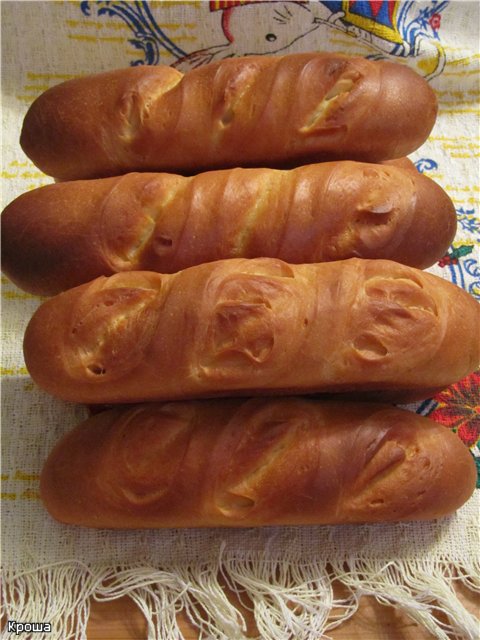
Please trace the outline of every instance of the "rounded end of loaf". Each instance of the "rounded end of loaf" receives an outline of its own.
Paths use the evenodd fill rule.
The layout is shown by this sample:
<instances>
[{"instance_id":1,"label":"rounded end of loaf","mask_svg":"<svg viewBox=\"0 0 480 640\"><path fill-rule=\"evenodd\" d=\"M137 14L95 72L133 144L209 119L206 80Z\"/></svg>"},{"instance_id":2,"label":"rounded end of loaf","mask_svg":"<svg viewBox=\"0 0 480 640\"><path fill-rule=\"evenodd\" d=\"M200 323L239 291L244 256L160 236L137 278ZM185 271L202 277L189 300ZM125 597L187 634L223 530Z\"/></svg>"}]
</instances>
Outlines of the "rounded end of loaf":
<instances>
[{"instance_id":1,"label":"rounded end of loaf","mask_svg":"<svg viewBox=\"0 0 480 640\"><path fill-rule=\"evenodd\" d=\"M302 98L298 99L297 116L303 122L298 131L302 136L290 154L276 157L277 165L286 168L308 163L338 160L351 160L376 163L399 159L418 149L427 139L434 126L438 110L437 98L434 91L423 77L405 65L397 62L371 61L364 58L325 54L318 54L304 60L305 67L300 76L304 80L298 95L313 96L317 103L311 114ZM333 76L328 91L322 94L316 86L317 79L326 76ZM287 65L290 56L284 56ZM316 88L316 92L311 91L312 86Z\"/></svg>"},{"instance_id":2,"label":"rounded end of loaf","mask_svg":"<svg viewBox=\"0 0 480 640\"><path fill-rule=\"evenodd\" d=\"M295 158L283 158L287 166L330 160L352 160L375 163L399 159L418 149L427 139L435 124L438 108L436 95L426 80L410 68L397 62L371 61L357 57L345 58L345 66L334 85L315 111L315 117L300 129L304 137L303 146L299 144ZM334 59L333 64L338 66L339 58Z\"/></svg>"},{"instance_id":3,"label":"rounded end of loaf","mask_svg":"<svg viewBox=\"0 0 480 640\"><path fill-rule=\"evenodd\" d=\"M444 189L434 181L423 175L419 175L417 181L416 215L409 233L409 241L405 247L405 263L420 269L425 269L433 265L446 254L455 237L457 229L457 220L455 207L451 199Z\"/></svg>"},{"instance_id":4,"label":"rounded end of loaf","mask_svg":"<svg viewBox=\"0 0 480 640\"><path fill-rule=\"evenodd\" d=\"M26 367L34 382L47 392L62 399L90 404L101 403L106 393L114 403L123 401L125 394L117 393L118 379L130 379L130 375L144 360L158 321L158 308L162 301L159 293L163 286L163 276L153 272L136 272L119 273L109 277L100 277L90 282L63 292L43 302L33 315L24 333L23 350ZM142 388L136 390L141 400Z\"/></svg>"},{"instance_id":5,"label":"rounded end of loaf","mask_svg":"<svg viewBox=\"0 0 480 640\"><path fill-rule=\"evenodd\" d=\"M435 425L447 432L443 438L441 456L443 457L441 469L441 479L431 490L428 501L427 512L417 519L423 520L449 516L453 514L469 500L475 491L478 477L476 464L473 457L468 448L456 434L450 431L449 427L442 425ZM440 440L438 434L432 432L431 447L437 446ZM428 514L428 508L432 509Z\"/></svg>"},{"instance_id":6,"label":"rounded end of loaf","mask_svg":"<svg viewBox=\"0 0 480 640\"><path fill-rule=\"evenodd\" d=\"M102 275L110 275L114 273L102 247L101 222L95 214L111 184L110 180L100 181L75 181L49 185L26 192L8 204L1 215L2 271L16 286L34 295L51 296Z\"/></svg>"},{"instance_id":7,"label":"rounded end of loaf","mask_svg":"<svg viewBox=\"0 0 480 640\"><path fill-rule=\"evenodd\" d=\"M95 174L101 167L102 160L106 159L101 143L101 136L90 136L85 133L98 128L99 111L88 106L92 102L101 108L102 101L99 87L86 85L81 79L72 79L52 87L39 96L30 106L24 118L20 136L20 146L27 157L45 174L60 180L68 180Z\"/></svg>"},{"instance_id":8,"label":"rounded end of loaf","mask_svg":"<svg viewBox=\"0 0 480 640\"><path fill-rule=\"evenodd\" d=\"M480 364L480 305L475 298L459 286L435 275L390 261L370 261L364 263L366 282L365 290L371 303L378 301L370 308L365 308L364 322L375 330L375 336L372 340L368 328L363 328L356 342L359 348L355 354L364 361L365 371L376 362L376 356L382 356L383 349L401 362L407 367L408 352L420 358L405 378L403 386L412 392L428 390L423 398L430 398L433 390L445 388L476 370ZM397 339L389 344L389 334L395 318L399 321ZM394 311L398 303L403 307L403 311ZM367 315L372 309L374 314L367 321ZM377 365L382 362L382 357L378 357ZM392 383L390 391L396 388ZM421 366L421 353L424 359Z\"/></svg>"},{"instance_id":9,"label":"rounded end of loaf","mask_svg":"<svg viewBox=\"0 0 480 640\"><path fill-rule=\"evenodd\" d=\"M390 155L376 158L380 160L398 158L408 155L420 147L427 139L434 127L438 111L438 104L435 92L424 78L407 66L393 62L382 61L378 62L381 72L381 81L380 88L374 108L376 117L366 121L365 128L366 137L372 136L372 144L379 144L379 153L384 154L386 150ZM414 113L412 113L412 104L414 104ZM397 136L390 133L397 132Z\"/></svg>"},{"instance_id":10,"label":"rounded end of loaf","mask_svg":"<svg viewBox=\"0 0 480 640\"><path fill-rule=\"evenodd\" d=\"M362 427L357 434L356 447L360 453L351 450L349 457L351 467L348 472L356 479L344 499L343 511L338 514L344 523L430 520L450 516L467 502L475 490L477 473L473 458L465 444L449 428L409 411L382 404L366 404L369 415L362 418Z\"/></svg>"},{"instance_id":11,"label":"rounded end of loaf","mask_svg":"<svg viewBox=\"0 0 480 640\"><path fill-rule=\"evenodd\" d=\"M329 182L329 189L324 198L330 206L326 220L339 221L338 227L329 244L325 243L326 253L319 261L337 260L355 257L366 259L385 259L422 269L429 267L444 256L456 233L456 215L454 205L445 191L432 180L418 172L409 160L403 158L397 161L390 161L379 164L351 162L328 163L334 168L334 177ZM344 217L340 216L339 211L343 211Z\"/></svg>"},{"instance_id":12,"label":"rounded end of loaf","mask_svg":"<svg viewBox=\"0 0 480 640\"><path fill-rule=\"evenodd\" d=\"M32 104L25 115L20 138L20 146L33 163L46 174L61 181L115 176L131 170L130 144L155 98L173 87L184 75L177 70L165 65L153 66L143 65L120 69L73 79L54 86L43 93Z\"/></svg>"},{"instance_id":13,"label":"rounded end of loaf","mask_svg":"<svg viewBox=\"0 0 480 640\"><path fill-rule=\"evenodd\" d=\"M63 296L69 298L77 289L73 288L66 292L57 295L42 303L34 313L27 325L23 339L23 352L25 364L30 376L37 385L55 397L62 393L62 385L61 380L65 374L63 370L65 363L63 357L63 347L62 343L64 331L69 322L68 305L57 307L58 299L63 300Z\"/></svg>"},{"instance_id":14,"label":"rounded end of loaf","mask_svg":"<svg viewBox=\"0 0 480 640\"><path fill-rule=\"evenodd\" d=\"M90 512L89 517L89 526L95 527L95 502L90 499L95 491L95 472L94 461L85 457L84 452L90 447L99 448L104 445L110 429L118 416L118 410L113 409L100 413L88 419L73 429L60 440L51 451L42 469L40 476L40 497L46 509L55 520L67 524L83 524L84 518L83 512L88 508ZM100 512L97 517L102 517Z\"/></svg>"},{"instance_id":15,"label":"rounded end of loaf","mask_svg":"<svg viewBox=\"0 0 480 640\"><path fill-rule=\"evenodd\" d=\"M435 264L446 254L455 237L457 229L457 222L455 206L447 193L436 182L421 174L417 174L414 181L415 189L415 201L414 212L402 242L392 249L392 253L384 257L420 269L425 269ZM392 245L395 246L395 237L392 237ZM381 255L367 257L382 257Z\"/></svg>"}]
</instances>

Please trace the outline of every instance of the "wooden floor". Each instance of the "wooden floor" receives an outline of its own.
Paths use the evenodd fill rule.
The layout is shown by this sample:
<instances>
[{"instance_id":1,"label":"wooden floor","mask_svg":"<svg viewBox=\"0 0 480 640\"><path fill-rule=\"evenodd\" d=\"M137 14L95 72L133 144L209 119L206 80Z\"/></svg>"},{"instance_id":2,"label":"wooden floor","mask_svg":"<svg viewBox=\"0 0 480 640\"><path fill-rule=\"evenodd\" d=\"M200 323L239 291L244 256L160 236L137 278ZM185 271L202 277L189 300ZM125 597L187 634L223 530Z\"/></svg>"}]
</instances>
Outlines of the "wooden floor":
<instances>
[{"instance_id":1,"label":"wooden floor","mask_svg":"<svg viewBox=\"0 0 480 640\"><path fill-rule=\"evenodd\" d=\"M359 609L352 618L333 631L328 633L333 640L431 640L432 636L413 621L392 607L382 606L371 597L363 597ZM142 616L136 606L130 599L125 597L108 603L92 603L91 615L87 631L87 640L146 640L146 626ZM458 595L468 610L478 617L480 616L480 596L471 592L460 586L458 590ZM195 630L184 616L179 619L180 626L187 640L196 640L198 636ZM248 623L248 635L254 638L257 634L251 614L244 612Z\"/></svg>"}]
</instances>

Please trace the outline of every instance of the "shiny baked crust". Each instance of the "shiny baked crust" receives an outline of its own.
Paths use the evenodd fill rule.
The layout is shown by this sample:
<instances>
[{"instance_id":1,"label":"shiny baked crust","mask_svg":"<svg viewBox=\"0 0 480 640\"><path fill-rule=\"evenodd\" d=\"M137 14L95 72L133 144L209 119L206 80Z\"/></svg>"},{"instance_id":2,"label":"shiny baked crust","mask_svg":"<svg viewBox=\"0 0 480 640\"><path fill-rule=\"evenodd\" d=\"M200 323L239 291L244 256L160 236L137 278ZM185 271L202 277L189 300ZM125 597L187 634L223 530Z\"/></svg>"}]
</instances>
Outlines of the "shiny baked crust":
<instances>
[{"instance_id":1,"label":"shiny baked crust","mask_svg":"<svg viewBox=\"0 0 480 640\"><path fill-rule=\"evenodd\" d=\"M409 167L341 161L304 166L292 170L240 169L205 172L189 178L171 174L133 173L113 178L58 183L25 193L10 204L2 213L2 271L21 288L40 295L50 295L100 276L128 270L148 270L171 273L205 262L229 258L274 257L293 263L320 262L356 257L388 259L425 269L445 255L456 233L456 213L451 199L436 183Z\"/></svg>"},{"instance_id":2,"label":"shiny baked crust","mask_svg":"<svg viewBox=\"0 0 480 640\"><path fill-rule=\"evenodd\" d=\"M230 259L204 264L170 275L147 272L126 272L76 287L49 299L40 306L27 327L24 344L25 363L33 379L47 391L67 400L90 403L116 403L237 395L330 392L353 393L378 393L380 398L401 400L426 397L475 370L480 360L478 335L480 305L461 288L428 273L390 261L354 259L320 264L290 265L278 259Z\"/></svg>"},{"instance_id":3,"label":"shiny baked crust","mask_svg":"<svg viewBox=\"0 0 480 640\"><path fill-rule=\"evenodd\" d=\"M468 499L475 488L476 470L471 454L458 437L445 427L413 413L385 405L362 403L331 403L297 398L200 401L142 405L99 413L66 435L57 445L46 462L41 477L41 497L52 516L63 522L91 527L132 528L226 526L238 527L289 524L327 524L433 519L450 514Z\"/></svg>"},{"instance_id":4,"label":"shiny baked crust","mask_svg":"<svg viewBox=\"0 0 480 640\"><path fill-rule=\"evenodd\" d=\"M337 54L313 52L279 56L251 56L222 60L184 74L168 66L138 66L70 80L50 88L32 104L25 117L21 135L21 145L28 157L45 173L63 180L113 176L137 170L194 173L209 169L243 166L283 166L330 160L347 159L375 162L407 155L424 143L435 123L437 106L435 94L426 81L405 65Z\"/></svg>"}]
</instances>

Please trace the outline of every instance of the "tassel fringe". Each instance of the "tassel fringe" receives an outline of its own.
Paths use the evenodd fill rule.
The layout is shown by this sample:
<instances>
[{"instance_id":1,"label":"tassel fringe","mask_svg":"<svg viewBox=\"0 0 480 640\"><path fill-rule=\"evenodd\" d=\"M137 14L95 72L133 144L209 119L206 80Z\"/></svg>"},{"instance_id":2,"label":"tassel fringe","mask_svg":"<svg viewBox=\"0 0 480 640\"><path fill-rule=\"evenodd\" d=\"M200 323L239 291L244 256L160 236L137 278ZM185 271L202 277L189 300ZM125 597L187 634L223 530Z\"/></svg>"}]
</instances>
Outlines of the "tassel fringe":
<instances>
[{"instance_id":1,"label":"tassel fringe","mask_svg":"<svg viewBox=\"0 0 480 640\"><path fill-rule=\"evenodd\" d=\"M26 636L39 640L85 640L91 600L103 601L130 596L146 618L149 640L184 640L176 616L182 610L197 628L201 639L230 640L247 640L247 628L242 608L251 608L261 640L316 640L329 637L328 632L354 615L363 595L373 596L381 603L401 610L440 640L478 640L479 622L461 603L454 591L455 582L460 581L471 590L480 591L480 564L475 559L453 567L451 560L407 559L392 561L352 558L338 563L315 560L302 560L287 549L281 557L261 554L257 551L245 554L228 553L223 545L216 558L159 568L149 561L111 568L90 567L80 562L68 561L23 572L5 571L2 584L2 619L29 622L47 621L51 626L51 632L36 632ZM235 594L241 607L234 605L226 595L226 588ZM17 637L5 624L1 638Z\"/></svg>"}]
</instances>

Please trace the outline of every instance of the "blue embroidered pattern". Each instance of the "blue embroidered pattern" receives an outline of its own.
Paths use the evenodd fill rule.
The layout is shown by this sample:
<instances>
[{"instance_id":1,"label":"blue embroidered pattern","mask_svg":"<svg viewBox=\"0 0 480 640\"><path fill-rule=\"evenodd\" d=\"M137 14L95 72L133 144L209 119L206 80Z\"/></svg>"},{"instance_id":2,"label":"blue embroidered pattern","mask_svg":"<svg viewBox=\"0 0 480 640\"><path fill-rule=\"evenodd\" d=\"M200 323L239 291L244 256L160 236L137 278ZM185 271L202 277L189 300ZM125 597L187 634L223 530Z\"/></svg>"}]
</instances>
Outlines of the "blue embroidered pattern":
<instances>
[{"instance_id":1,"label":"blue embroidered pattern","mask_svg":"<svg viewBox=\"0 0 480 640\"><path fill-rule=\"evenodd\" d=\"M111 17L116 16L123 20L133 32L134 37L127 41L136 48L144 51L144 59L139 59L130 64L135 65L157 65L160 61L160 48L162 47L179 59L187 54L171 40L160 27L150 11L149 3L145 1L128 2L124 1L95 1L83 0L80 5L82 13L87 16L91 16L92 8L96 9L98 16L107 15Z\"/></svg>"}]
</instances>

